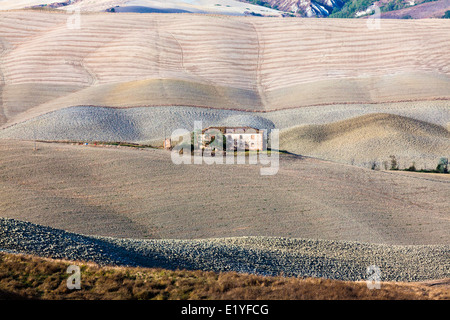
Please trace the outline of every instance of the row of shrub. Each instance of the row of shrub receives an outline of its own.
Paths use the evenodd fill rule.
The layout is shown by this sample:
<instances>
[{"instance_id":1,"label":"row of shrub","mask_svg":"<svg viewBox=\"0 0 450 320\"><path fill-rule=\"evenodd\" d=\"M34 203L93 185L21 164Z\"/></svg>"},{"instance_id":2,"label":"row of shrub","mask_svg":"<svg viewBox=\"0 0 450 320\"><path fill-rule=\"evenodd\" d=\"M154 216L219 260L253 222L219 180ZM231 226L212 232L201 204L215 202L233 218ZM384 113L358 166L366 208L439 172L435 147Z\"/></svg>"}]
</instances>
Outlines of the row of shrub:
<instances>
[{"instance_id":1,"label":"row of shrub","mask_svg":"<svg viewBox=\"0 0 450 320\"><path fill-rule=\"evenodd\" d=\"M415 162L414 162L407 168L401 170L414 172L437 173L449 173L448 166L449 162L447 157L442 157L439 161L437 167L434 169L418 169L417 170ZM384 161L383 164L385 170L400 170L398 161L394 155L390 155L390 162ZM371 164L371 169L374 170L380 170L379 165L376 161L372 161Z\"/></svg>"}]
</instances>

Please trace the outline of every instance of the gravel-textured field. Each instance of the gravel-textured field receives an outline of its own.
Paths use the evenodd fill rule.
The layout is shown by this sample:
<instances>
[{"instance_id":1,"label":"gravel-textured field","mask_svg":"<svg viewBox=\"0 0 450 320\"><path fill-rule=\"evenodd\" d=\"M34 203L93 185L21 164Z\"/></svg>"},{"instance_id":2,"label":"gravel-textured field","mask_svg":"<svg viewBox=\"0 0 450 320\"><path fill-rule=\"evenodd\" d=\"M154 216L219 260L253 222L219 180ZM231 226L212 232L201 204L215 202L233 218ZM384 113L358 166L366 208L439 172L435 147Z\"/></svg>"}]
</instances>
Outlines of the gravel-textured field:
<instances>
[{"instance_id":1,"label":"gravel-textured field","mask_svg":"<svg viewBox=\"0 0 450 320\"><path fill-rule=\"evenodd\" d=\"M374 264L381 269L381 281L417 281L446 278L450 276L450 246L395 246L366 244L354 242L258 237L229 238L197 240L138 240L90 237L14 220L0 218L0 249L21 253L32 254L40 256L73 260L91 261L101 264L106 264L151 267L159 267L171 269L196 269L218 271L233 271L266 275L309 276L345 280L367 280L366 268Z\"/></svg>"},{"instance_id":2,"label":"gravel-textured field","mask_svg":"<svg viewBox=\"0 0 450 320\"><path fill-rule=\"evenodd\" d=\"M139 142L143 143L168 136L175 130L181 128L192 130L194 126L194 121L202 121L204 127L213 125L236 126L250 126L263 129L286 129L297 126L325 124L369 114L386 113L407 117L443 126L450 124L450 105L448 101L423 101L425 102L378 104L335 105L315 107L306 107L268 112L250 112L219 109L213 109L190 107L143 107L121 109L83 106L66 108L43 115L0 131L0 137L6 138L51 140L114 141Z\"/></svg>"}]
</instances>

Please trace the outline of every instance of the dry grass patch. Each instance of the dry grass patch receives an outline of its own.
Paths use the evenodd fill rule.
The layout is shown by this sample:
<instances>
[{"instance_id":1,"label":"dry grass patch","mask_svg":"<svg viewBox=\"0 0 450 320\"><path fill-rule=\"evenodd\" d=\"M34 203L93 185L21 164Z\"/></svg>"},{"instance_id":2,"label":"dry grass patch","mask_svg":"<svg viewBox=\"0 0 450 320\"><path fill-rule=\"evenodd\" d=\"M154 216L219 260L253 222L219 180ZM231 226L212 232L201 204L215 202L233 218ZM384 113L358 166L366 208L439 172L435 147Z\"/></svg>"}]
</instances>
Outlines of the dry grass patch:
<instances>
[{"instance_id":1,"label":"dry grass patch","mask_svg":"<svg viewBox=\"0 0 450 320\"><path fill-rule=\"evenodd\" d=\"M273 300L332 299L450 299L449 288L449 281L440 284L383 283L380 290L369 290L364 282L350 282L312 278L268 277L231 272L227 273L219 273L200 271L154 269L115 267L101 267L95 264L45 259L29 256L4 253L0 253L0 299L37 299L56 300L63 299L112 300L116 299L125 300L184 300L221 299L240 300L244 299L253 300L264 299ZM70 264L79 265L81 270L81 290L67 290L66 282L69 275L65 272Z\"/></svg>"}]
</instances>

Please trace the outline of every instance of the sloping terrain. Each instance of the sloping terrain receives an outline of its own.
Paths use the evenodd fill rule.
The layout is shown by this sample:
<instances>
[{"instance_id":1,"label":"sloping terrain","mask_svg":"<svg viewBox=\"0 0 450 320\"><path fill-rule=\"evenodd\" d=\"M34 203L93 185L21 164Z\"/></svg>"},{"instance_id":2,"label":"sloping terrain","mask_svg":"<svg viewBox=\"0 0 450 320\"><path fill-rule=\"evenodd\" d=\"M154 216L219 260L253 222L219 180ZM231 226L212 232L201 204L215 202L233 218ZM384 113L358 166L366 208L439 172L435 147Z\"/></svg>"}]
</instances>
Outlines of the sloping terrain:
<instances>
[{"instance_id":1,"label":"sloping terrain","mask_svg":"<svg viewBox=\"0 0 450 320\"><path fill-rule=\"evenodd\" d=\"M51 10L61 10L89 12L110 12L114 13L123 12L148 13L187 13L210 14L232 15L243 16L248 14L263 16L281 16L283 12L263 6L244 3L237 0L63 0L57 1L53 0L2 0L0 3L0 11L29 8Z\"/></svg>"},{"instance_id":2,"label":"sloping terrain","mask_svg":"<svg viewBox=\"0 0 450 320\"><path fill-rule=\"evenodd\" d=\"M33 6L50 4L56 1L52 0L2 0L0 3L0 10L8 10L21 9Z\"/></svg>"},{"instance_id":3,"label":"sloping terrain","mask_svg":"<svg viewBox=\"0 0 450 320\"><path fill-rule=\"evenodd\" d=\"M116 5L119 1L82 1L84 13L37 9L0 12L0 246L0 250L57 258L94 261L103 264L245 272L269 275L313 276L344 280L364 280L367 266L374 264L382 268L384 281L416 281L449 278L450 221L448 207L449 175L371 170L305 156L365 166L364 161L386 161L394 154L402 165L434 166L438 158L450 154L450 44L449 40L450 20L382 21L380 29L371 30L364 20L310 20L181 14L91 13L92 7ZM165 137L177 128L192 129L193 121L204 120L203 125L249 126L282 129L281 148L298 154L281 154L279 173L273 176L260 176L260 165L174 165L170 153L162 150L76 144L72 141L120 141L144 143ZM147 1L123 2L131 8ZM72 26L73 19L80 21L80 29ZM68 143L52 143L63 140L72 140ZM22 141L40 139L48 142Z\"/></svg>"},{"instance_id":4,"label":"sloping terrain","mask_svg":"<svg viewBox=\"0 0 450 320\"><path fill-rule=\"evenodd\" d=\"M193 132L195 121L202 121L202 127L217 126L247 126L268 130L275 128L282 129L280 149L306 156L311 156L370 168L375 161L378 168L386 166L390 167L390 156L395 155L400 168L407 168L414 163L417 169L434 169L439 159L450 154L450 142L448 130L450 123L450 109L446 101L433 102L398 103L369 105L342 105L300 108L268 112L248 112L231 110L188 107L172 107L108 108L81 106L61 109L12 126L0 131L0 138L32 140L94 142L125 142L160 146L164 138L170 136L176 129L183 128Z\"/></svg>"},{"instance_id":5,"label":"sloping terrain","mask_svg":"<svg viewBox=\"0 0 450 320\"><path fill-rule=\"evenodd\" d=\"M69 29L66 22L72 18L72 14L28 11L12 11L0 13L0 28L1 60L0 67L2 95L0 121L7 126L58 109L74 106L130 107L135 106L171 106L176 105L266 112L273 110L318 105L345 103L378 103L382 102L449 99L449 35L450 21L439 20L403 21L383 21L381 30L369 30L365 21L348 20L297 20L276 18L228 17L180 15L98 14L81 14L81 29Z\"/></svg>"},{"instance_id":6,"label":"sloping terrain","mask_svg":"<svg viewBox=\"0 0 450 320\"><path fill-rule=\"evenodd\" d=\"M256 5L242 3L236 0L113 0L82 0L77 3L63 8L70 10L77 8L83 11L94 12L104 11L121 12L134 12L149 13L153 12L166 13L202 13L232 15L243 15L253 13L262 15L279 16L281 13L273 9Z\"/></svg>"},{"instance_id":7,"label":"sloping terrain","mask_svg":"<svg viewBox=\"0 0 450 320\"><path fill-rule=\"evenodd\" d=\"M416 167L432 169L437 165L438 159L442 156L450 154L450 133L446 128L427 122L401 116L389 114L371 114L359 117L323 125L307 125L285 130L281 136L280 148L294 152L331 160L362 165L363 161L367 163L372 159L379 168L384 160L386 169L390 168L390 155L395 156L401 167L406 168L415 163Z\"/></svg>"},{"instance_id":8,"label":"sloping terrain","mask_svg":"<svg viewBox=\"0 0 450 320\"><path fill-rule=\"evenodd\" d=\"M292 156L281 156L279 172L273 176L260 176L260 165L176 165L171 162L171 152L159 150L138 150L131 148L108 148L45 143L38 143L36 152L32 142L0 140L0 216L22 220L84 234L134 238L189 239L252 236L267 236L338 240L393 244L449 244L448 175L442 177L410 175L394 172L383 172Z\"/></svg>"},{"instance_id":9,"label":"sloping terrain","mask_svg":"<svg viewBox=\"0 0 450 320\"><path fill-rule=\"evenodd\" d=\"M84 107L67 108L43 115L0 131L0 138L8 138L30 140L34 139L51 141L112 142L117 141L144 144L152 144L156 141L160 141L166 137L170 137L176 129L181 128L192 131L194 130L194 122L201 120L203 127L216 126L248 126L263 129L271 129L275 127L272 121L259 114L229 110L209 109L189 107L175 107L131 108L123 109L92 107Z\"/></svg>"},{"instance_id":10,"label":"sloping terrain","mask_svg":"<svg viewBox=\"0 0 450 320\"><path fill-rule=\"evenodd\" d=\"M421 3L414 6L407 7L403 9L385 12L384 11L381 15L382 18L393 19L397 19L404 18L413 19L436 18L442 18L446 11L450 10L450 0L440 0L434 1Z\"/></svg>"},{"instance_id":11,"label":"sloping terrain","mask_svg":"<svg viewBox=\"0 0 450 320\"><path fill-rule=\"evenodd\" d=\"M85 12L110 12L114 13L123 12L150 13L187 13L233 15L241 16L248 15L260 16L309 17L356 18L370 14L369 7L375 5L381 8L382 18L398 19L405 18L413 19L434 18L441 18L450 7L450 0L383 0L379 1L359 0L64 0L58 2L46 0L2 0L0 4L0 10L7 10L28 8L54 10L66 10L70 11L79 10Z\"/></svg>"},{"instance_id":12,"label":"sloping terrain","mask_svg":"<svg viewBox=\"0 0 450 320\"><path fill-rule=\"evenodd\" d=\"M220 272L229 271L275 276L317 277L331 279L357 281L365 280L367 276L366 270L368 266L375 265L381 270L380 276L385 281L419 281L449 278L450 246L394 246L367 244L354 242L297 239L254 237L230 238L199 240L138 240L90 237L9 219L0 219L0 249L21 253L38 255L49 258L94 262L103 265L136 266L154 268L200 270Z\"/></svg>"}]
</instances>

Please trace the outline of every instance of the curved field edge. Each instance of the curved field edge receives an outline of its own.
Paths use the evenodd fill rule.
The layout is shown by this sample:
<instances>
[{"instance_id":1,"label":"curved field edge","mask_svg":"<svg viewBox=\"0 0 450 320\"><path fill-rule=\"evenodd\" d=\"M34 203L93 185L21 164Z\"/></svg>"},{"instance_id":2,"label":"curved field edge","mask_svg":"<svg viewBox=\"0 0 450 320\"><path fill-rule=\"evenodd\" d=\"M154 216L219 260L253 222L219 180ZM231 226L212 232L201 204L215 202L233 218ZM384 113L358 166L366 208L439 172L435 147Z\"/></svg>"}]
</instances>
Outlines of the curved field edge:
<instances>
[{"instance_id":1,"label":"curved field edge","mask_svg":"<svg viewBox=\"0 0 450 320\"><path fill-rule=\"evenodd\" d=\"M97 264L77 261L46 259L35 256L0 252L0 300L19 299L68 300L109 300L113 299L128 300L222 300L260 300L309 300L313 299L330 300L342 299L405 300L425 299L444 300L450 299L449 291L450 279L437 282L413 283L402 283L382 282L379 290L369 290L365 282L352 282L315 278L275 277L227 272L219 273L208 271L171 270L163 269L101 266ZM81 276L81 290L69 290L66 285L69 275L66 269L71 265L80 266Z\"/></svg>"},{"instance_id":2,"label":"curved field edge","mask_svg":"<svg viewBox=\"0 0 450 320\"><path fill-rule=\"evenodd\" d=\"M417 246L403 246L368 244L358 242L260 237L252 237L188 240L141 240L86 236L15 220L1 218L0 223L0 248L9 252L37 255L48 258L87 261L105 265L110 265L153 268L199 270L219 272L231 271L273 276L315 277L349 281L358 281L366 279L368 267L374 265L380 268L382 281L420 281L450 278L450 246L441 245Z\"/></svg>"}]
</instances>

